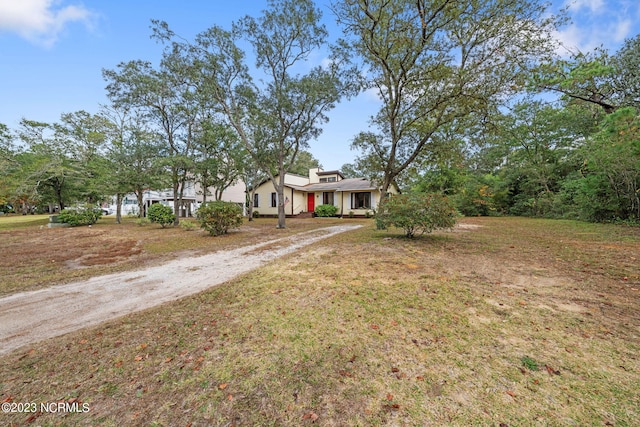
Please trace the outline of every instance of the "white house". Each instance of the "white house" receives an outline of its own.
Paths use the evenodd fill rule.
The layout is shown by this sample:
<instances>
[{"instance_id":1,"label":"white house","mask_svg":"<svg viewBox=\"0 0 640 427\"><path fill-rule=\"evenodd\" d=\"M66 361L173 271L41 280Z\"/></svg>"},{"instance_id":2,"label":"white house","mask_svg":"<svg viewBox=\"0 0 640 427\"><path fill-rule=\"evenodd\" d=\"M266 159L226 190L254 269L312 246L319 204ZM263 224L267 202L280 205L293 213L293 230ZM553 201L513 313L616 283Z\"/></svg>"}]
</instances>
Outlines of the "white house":
<instances>
[{"instance_id":1,"label":"white house","mask_svg":"<svg viewBox=\"0 0 640 427\"><path fill-rule=\"evenodd\" d=\"M345 179L340 171L325 171L320 168L311 168L308 177L289 173L285 175L285 213L289 216L295 216L305 213L313 213L317 205L328 204L337 206L337 216L366 216L375 210L382 196L380 189L370 181L363 178L357 178ZM277 216L278 199L272 183L269 179L257 186L253 200L252 200L254 211L258 211L260 215ZM392 193L398 193L397 187L393 186L388 191Z\"/></svg>"},{"instance_id":2,"label":"white house","mask_svg":"<svg viewBox=\"0 0 640 427\"><path fill-rule=\"evenodd\" d=\"M201 186L193 181L186 181L183 193L183 208L179 213L181 217L187 217L194 216L198 208L203 202L203 192ZM160 203L169 206L173 209L174 205L173 191L169 189L163 190L146 190L143 194L143 204L147 207L155 203ZM246 194L246 188L244 182L238 181L223 192L221 200L237 203L243 210L245 214ZM129 193L122 199L122 215L137 215L139 210L137 198L134 193ZM113 197L108 207L111 212L115 212L117 207L115 197ZM210 194L215 193L211 188L207 197L207 201L212 201L215 199Z\"/></svg>"}]
</instances>

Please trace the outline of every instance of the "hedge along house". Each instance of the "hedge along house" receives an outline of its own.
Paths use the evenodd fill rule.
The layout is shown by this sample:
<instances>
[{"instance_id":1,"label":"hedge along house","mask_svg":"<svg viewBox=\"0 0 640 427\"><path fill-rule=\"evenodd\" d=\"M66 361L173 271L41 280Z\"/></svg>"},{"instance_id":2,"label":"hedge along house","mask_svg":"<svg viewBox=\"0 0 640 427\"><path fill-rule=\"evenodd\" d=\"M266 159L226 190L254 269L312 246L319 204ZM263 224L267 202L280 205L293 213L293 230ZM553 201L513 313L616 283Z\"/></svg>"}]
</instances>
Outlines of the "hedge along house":
<instances>
[{"instance_id":1,"label":"hedge along house","mask_svg":"<svg viewBox=\"0 0 640 427\"><path fill-rule=\"evenodd\" d=\"M292 174L285 174L285 212L287 216L311 215L317 206L327 204L336 206L338 216L367 216L373 213L382 197L380 189L371 182L363 178L353 178L345 179L340 171L325 171L320 168L311 168L308 177ZM262 216L277 216L278 203L277 194L269 178L257 186L252 202L254 210ZM399 193L393 185L390 189L390 193Z\"/></svg>"}]
</instances>

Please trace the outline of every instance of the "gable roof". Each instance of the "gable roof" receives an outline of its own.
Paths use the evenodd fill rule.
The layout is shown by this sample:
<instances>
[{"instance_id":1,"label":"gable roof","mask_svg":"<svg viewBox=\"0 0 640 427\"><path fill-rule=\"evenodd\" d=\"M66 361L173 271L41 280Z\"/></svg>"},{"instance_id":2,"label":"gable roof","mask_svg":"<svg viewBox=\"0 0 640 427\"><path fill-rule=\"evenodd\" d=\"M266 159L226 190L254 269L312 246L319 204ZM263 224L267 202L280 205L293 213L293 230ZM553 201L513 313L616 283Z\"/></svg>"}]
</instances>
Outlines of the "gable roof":
<instances>
[{"instance_id":1,"label":"gable roof","mask_svg":"<svg viewBox=\"0 0 640 427\"><path fill-rule=\"evenodd\" d=\"M325 191L327 192L332 191L361 191L374 190L378 189L372 182L362 178L351 178L349 179L345 179L333 182L308 184L303 186L292 185L290 184L285 184L285 186L297 190L306 192Z\"/></svg>"}]
</instances>

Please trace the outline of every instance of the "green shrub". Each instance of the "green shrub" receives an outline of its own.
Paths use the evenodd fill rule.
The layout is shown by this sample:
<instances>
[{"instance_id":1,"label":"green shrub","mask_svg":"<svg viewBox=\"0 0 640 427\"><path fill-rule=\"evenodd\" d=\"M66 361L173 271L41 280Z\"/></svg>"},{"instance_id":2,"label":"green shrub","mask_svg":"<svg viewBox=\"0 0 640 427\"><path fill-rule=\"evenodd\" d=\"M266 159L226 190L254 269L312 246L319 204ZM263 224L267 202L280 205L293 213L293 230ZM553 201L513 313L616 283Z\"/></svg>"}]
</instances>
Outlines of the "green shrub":
<instances>
[{"instance_id":1,"label":"green shrub","mask_svg":"<svg viewBox=\"0 0 640 427\"><path fill-rule=\"evenodd\" d=\"M175 214L173 214L171 207L163 205L159 203L155 203L150 206L147 211L147 217L151 222L160 224L164 228L175 221Z\"/></svg>"},{"instance_id":2,"label":"green shrub","mask_svg":"<svg viewBox=\"0 0 640 427\"><path fill-rule=\"evenodd\" d=\"M150 222L148 218L142 217L144 218L139 218L136 220L136 224L139 226L144 226L149 224Z\"/></svg>"},{"instance_id":3,"label":"green shrub","mask_svg":"<svg viewBox=\"0 0 640 427\"><path fill-rule=\"evenodd\" d=\"M191 231L195 229L196 225L193 221L185 220L184 220L180 222L180 226L183 230L187 231Z\"/></svg>"},{"instance_id":4,"label":"green shrub","mask_svg":"<svg viewBox=\"0 0 640 427\"><path fill-rule=\"evenodd\" d=\"M197 212L197 217L200 221L201 227L214 236L218 236L227 233L230 228L237 228L241 226L243 222L242 209L236 203L220 201L209 202L200 206Z\"/></svg>"},{"instance_id":5,"label":"green shrub","mask_svg":"<svg viewBox=\"0 0 640 427\"><path fill-rule=\"evenodd\" d=\"M438 194L410 193L406 194L392 195L382 200L376 213L376 224L379 229L386 229L391 226L403 229L407 237L414 237L416 233L429 233L436 229L454 227L456 220L456 212L448 198Z\"/></svg>"},{"instance_id":6,"label":"green shrub","mask_svg":"<svg viewBox=\"0 0 640 427\"><path fill-rule=\"evenodd\" d=\"M336 215L337 211L337 207L333 205L327 204L322 204L324 205L320 205L315 208L315 212L316 216L321 217L332 217Z\"/></svg>"},{"instance_id":7,"label":"green shrub","mask_svg":"<svg viewBox=\"0 0 640 427\"><path fill-rule=\"evenodd\" d=\"M253 218L259 218L260 216L260 215L259 211L255 210L254 210L252 214Z\"/></svg>"},{"instance_id":8,"label":"green shrub","mask_svg":"<svg viewBox=\"0 0 640 427\"><path fill-rule=\"evenodd\" d=\"M58 220L59 222L68 224L72 226L94 225L102 215L102 210L94 207L86 207L84 208L75 208L63 209L58 216Z\"/></svg>"}]
</instances>

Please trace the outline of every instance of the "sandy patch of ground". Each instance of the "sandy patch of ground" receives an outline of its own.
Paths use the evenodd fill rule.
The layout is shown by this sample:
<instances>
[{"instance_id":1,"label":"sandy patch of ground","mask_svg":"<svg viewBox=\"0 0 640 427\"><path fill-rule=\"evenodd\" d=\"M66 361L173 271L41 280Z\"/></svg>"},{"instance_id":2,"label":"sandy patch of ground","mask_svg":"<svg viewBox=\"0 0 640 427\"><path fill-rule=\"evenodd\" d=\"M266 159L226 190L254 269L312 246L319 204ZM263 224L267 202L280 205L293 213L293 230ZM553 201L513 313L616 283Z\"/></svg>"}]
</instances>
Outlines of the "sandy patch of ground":
<instances>
[{"instance_id":1,"label":"sandy patch of ground","mask_svg":"<svg viewBox=\"0 0 640 427\"><path fill-rule=\"evenodd\" d=\"M0 299L0 355L24 345L60 335L133 312L141 310L196 293L229 280L284 255L333 235L360 227L358 224L328 227L301 233L277 240L201 256L176 259L161 265L138 270L95 277L88 280L51 287L30 292L19 293Z\"/></svg>"}]
</instances>

